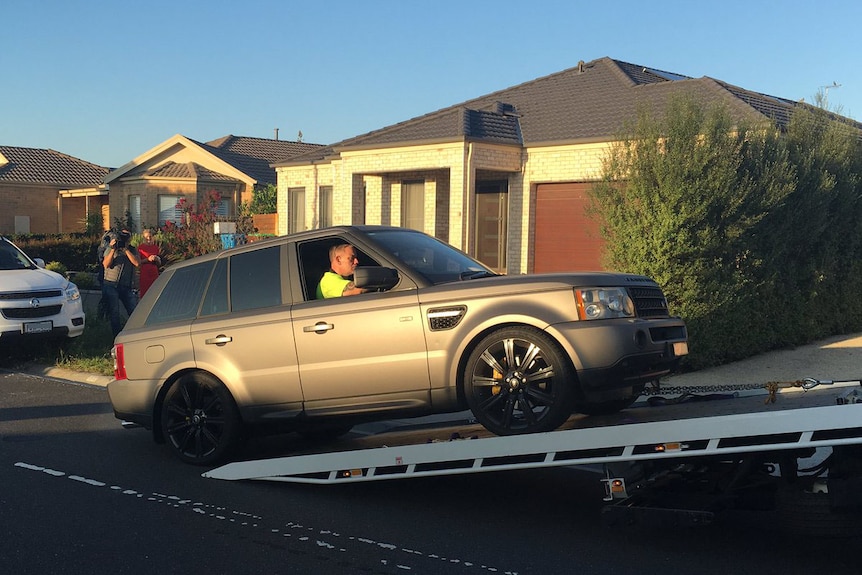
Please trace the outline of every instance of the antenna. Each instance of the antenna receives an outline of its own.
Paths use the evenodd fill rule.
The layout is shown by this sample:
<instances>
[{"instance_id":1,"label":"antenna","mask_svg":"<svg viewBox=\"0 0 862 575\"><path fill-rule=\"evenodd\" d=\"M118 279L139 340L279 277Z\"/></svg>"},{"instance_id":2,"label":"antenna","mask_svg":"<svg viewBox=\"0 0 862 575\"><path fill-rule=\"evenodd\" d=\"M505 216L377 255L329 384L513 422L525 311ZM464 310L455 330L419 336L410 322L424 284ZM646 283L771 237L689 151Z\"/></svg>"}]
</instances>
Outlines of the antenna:
<instances>
[{"instance_id":1,"label":"antenna","mask_svg":"<svg viewBox=\"0 0 862 575\"><path fill-rule=\"evenodd\" d=\"M834 88L836 89L841 87L841 84L838 84L835 80L831 85L821 86L821 88L824 92L824 108L828 108L828 96L830 88Z\"/></svg>"}]
</instances>

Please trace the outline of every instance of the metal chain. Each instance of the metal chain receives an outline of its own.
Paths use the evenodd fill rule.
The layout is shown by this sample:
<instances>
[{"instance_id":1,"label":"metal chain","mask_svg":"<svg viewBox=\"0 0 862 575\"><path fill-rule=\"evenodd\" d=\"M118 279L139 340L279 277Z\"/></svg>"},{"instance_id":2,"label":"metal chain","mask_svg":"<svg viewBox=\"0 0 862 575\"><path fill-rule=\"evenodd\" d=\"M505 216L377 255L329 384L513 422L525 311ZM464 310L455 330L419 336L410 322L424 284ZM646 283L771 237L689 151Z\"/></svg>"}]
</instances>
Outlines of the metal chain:
<instances>
[{"instance_id":1,"label":"metal chain","mask_svg":"<svg viewBox=\"0 0 862 575\"><path fill-rule=\"evenodd\" d=\"M676 387L672 385L662 388L659 381L649 385L643 390L642 395L657 395L665 393L679 394L683 396L711 393L733 392L760 389L764 389L769 393L765 403L775 403L778 389L792 387L800 387L806 391L820 385L830 385L836 382L829 380L820 380L813 378L807 378L788 382L782 382L774 381L761 384L711 385L703 386L680 386Z\"/></svg>"}]
</instances>

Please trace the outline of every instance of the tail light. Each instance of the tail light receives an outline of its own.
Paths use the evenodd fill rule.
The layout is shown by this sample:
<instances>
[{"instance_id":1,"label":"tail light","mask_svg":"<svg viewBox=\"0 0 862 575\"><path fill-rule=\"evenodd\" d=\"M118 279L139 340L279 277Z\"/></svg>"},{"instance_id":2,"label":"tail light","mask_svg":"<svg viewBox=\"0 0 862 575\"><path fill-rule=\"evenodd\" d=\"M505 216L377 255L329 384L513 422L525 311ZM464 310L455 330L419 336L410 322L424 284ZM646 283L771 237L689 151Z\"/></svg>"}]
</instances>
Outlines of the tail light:
<instances>
[{"instance_id":1,"label":"tail light","mask_svg":"<svg viewBox=\"0 0 862 575\"><path fill-rule=\"evenodd\" d=\"M112 349L112 355L114 362L114 378L117 380L125 380L127 377L125 366L124 351L123 344L115 344Z\"/></svg>"}]
</instances>

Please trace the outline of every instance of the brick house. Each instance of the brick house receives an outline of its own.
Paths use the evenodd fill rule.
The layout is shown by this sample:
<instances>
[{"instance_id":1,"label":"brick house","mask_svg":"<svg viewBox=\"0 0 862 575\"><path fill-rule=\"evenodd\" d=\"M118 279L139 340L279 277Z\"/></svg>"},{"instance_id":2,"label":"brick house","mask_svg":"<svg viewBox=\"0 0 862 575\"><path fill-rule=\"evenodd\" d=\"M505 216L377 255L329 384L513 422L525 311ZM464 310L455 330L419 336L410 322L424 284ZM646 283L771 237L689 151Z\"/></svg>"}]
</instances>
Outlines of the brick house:
<instances>
[{"instance_id":1,"label":"brick house","mask_svg":"<svg viewBox=\"0 0 862 575\"><path fill-rule=\"evenodd\" d=\"M796 102L749 91L709 77L692 78L604 57L557 73L502 90L334 144L275 164L278 175L279 233L340 224L386 224L420 229L460 248L499 271L515 273L600 269L601 240L597 224L584 215L588 189L601 175L602 162L610 143L643 105L660 112L673 94L689 94L706 104L723 103L736 117L786 124Z\"/></svg>"},{"instance_id":2,"label":"brick house","mask_svg":"<svg viewBox=\"0 0 862 575\"><path fill-rule=\"evenodd\" d=\"M167 221L177 222L180 215L177 204L181 197L196 205L211 191L217 191L221 198L219 215L229 219L236 215L237 206L252 199L253 189L276 183L275 171L270 164L300 154L311 152L323 146L308 143L236 136L230 135L205 143L177 134L107 175L104 182L109 186L111 225L119 218L124 219L127 212L137 232L143 226L160 227Z\"/></svg>"},{"instance_id":3,"label":"brick house","mask_svg":"<svg viewBox=\"0 0 862 575\"><path fill-rule=\"evenodd\" d=\"M10 146L0 146L0 199L4 208L0 211L0 234L23 234L28 233L45 234L84 232L86 217L92 213L102 213L107 203L107 190L103 184L103 180L109 169L53 150Z\"/></svg>"}]
</instances>

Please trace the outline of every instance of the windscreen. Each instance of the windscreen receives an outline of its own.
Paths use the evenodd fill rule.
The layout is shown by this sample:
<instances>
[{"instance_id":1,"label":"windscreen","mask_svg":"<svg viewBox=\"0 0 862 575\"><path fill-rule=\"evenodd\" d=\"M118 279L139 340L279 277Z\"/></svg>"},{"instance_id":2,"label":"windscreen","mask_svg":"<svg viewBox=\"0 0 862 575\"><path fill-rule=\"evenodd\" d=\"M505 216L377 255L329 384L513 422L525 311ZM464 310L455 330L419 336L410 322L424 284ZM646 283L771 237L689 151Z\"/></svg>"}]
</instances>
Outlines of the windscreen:
<instances>
[{"instance_id":1,"label":"windscreen","mask_svg":"<svg viewBox=\"0 0 862 575\"><path fill-rule=\"evenodd\" d=\"M423 233L406 230L385 230L369 232L369 235L377 242L383 245L388 251L409 268L425 277L429 283L438 284L496 275L493 271L451 246Z\"/></svg>"}]
</instances>

